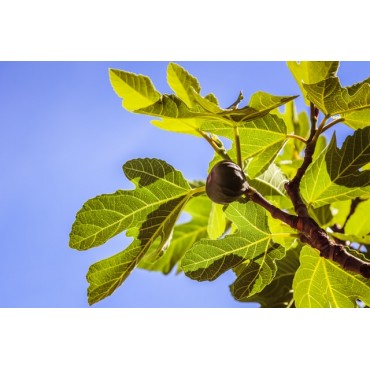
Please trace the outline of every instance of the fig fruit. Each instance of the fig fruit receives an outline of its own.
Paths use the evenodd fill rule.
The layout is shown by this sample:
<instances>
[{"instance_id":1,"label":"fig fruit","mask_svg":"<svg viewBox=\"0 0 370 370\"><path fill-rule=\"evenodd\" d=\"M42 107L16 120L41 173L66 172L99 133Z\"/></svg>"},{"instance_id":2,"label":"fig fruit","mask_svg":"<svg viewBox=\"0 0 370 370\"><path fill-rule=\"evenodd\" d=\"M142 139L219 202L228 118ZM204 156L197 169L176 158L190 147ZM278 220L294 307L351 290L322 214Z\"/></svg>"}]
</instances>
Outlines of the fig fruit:
<instances>
[{"instance_id":1,"label":"fig fruit","mask_svg":"<svg viewBox=\"0 0 370 370\"><path fill-rule=\"evenodd\" d=\"M229 160L223 160L215 165L210 172L207 178L206 185L206 192L208 196L213 202L221 204L227 204L239 199L248 188L248 184L244 173L240 167L235 163Z\"/></svg>"}]
</instances>

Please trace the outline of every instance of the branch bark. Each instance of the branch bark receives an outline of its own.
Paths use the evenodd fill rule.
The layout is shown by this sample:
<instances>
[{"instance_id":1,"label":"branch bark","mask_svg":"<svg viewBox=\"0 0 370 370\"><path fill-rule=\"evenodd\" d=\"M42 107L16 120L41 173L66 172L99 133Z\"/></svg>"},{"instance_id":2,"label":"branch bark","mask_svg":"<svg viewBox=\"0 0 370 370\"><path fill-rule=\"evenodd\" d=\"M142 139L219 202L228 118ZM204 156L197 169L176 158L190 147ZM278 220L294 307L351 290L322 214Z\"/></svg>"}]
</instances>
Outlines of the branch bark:
<instances>
[{"instance_id":1,"label":"branch bark","mask_svg":"<svg viewBox=\"0 0 370 370\"><path fill-rule=\"evenodd\" d=\"M300 232L300 240L304 243L308 244L319 251L321 256L338 263L340 265L345 269L360 274L366 278L370 278L370 263L364 261L350 254L343 245L337 243L330 239L325 230L321 229L319 225L312 219L308 217L291 215L276 207L268 201L256 190L250 187L245 193L247 198L266 209L273 217L280 220Z\"/></svg>"}]
</instances>

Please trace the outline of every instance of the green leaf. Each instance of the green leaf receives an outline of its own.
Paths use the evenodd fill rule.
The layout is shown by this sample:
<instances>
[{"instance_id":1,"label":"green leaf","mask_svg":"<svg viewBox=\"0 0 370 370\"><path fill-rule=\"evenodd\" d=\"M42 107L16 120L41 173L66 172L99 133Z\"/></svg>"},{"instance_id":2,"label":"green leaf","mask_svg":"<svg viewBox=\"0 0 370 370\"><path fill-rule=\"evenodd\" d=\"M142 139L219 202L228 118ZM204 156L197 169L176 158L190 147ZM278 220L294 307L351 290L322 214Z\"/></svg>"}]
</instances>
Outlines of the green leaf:
<instances>
[{"instance_id":1,"label":"green leaf","mask_svg":"<svg viewBox=\"0 0 370 370\"><path fill-rule=\"evenodd\" d=\"M193 88L197 93L200 93L200 85L197 79L193 76L181 66L175 63L169 63L167 70L167 80L168 84L174 92L189 108L194 107L195 104L192 92Z\"/></svg>"},{"instance_id":2,"label":"green leaf","mask_svg":"<svg viewBox=\"0 0 370 370\"><path fill-rule=\"evenodd\" d=\"M154 261L150 259L151 251L154 255L157 252L158 246L154 244L149 250L146 256L141 261L138 267L154 271L160 271L166 274L170 273L174 266L180 261L187 250L199 239L207 237L208 218L211 210L211 202L205 195L191 199L185 206L184 211L192 217L191 221L181 224L175 226L171 240L167 249L164 251L162 256Z\"/></svg>"},{"instance_id":3,"label":"green leaf","mask_svg":"<svg viewBox=\"0 0 370 370\"><path fill-rule=\"evenodd\" d=\"M235 299L242 301L251 296L261 291L271 282L275 275L277 270L276 260L279 260L285 256L285 248L278 244L274 244L271 248L267 249L259 256L249 261L248 263L239 265L236 269L237 277L235 281L230 287L231 292Z\"/></svg>"},{"instance_id":4,"label":"green leaf","mask_svg":"<svg viewBox=\"0 0 370 370\"><path fill-rule=\"evenodd\" d=\"M208 94L203 98L214 104L218 106L219 106L219 103L217 97L212 93L210 93Z\"/></svg>"},{"instance_id":5,"label":"green leaf","mask_svg":"<svg viewBox=\"0 0 370 370\"><path fill-rule=\"evenodd\" d=\"M300 248L298 247L287 250L285 257L276 261L277 271L271 283L265 287L262 291L250 297L243 300L245 302L257 302L264 308L279 308L294 307L292 285L294 276L299 266L299 258Z\"/></svg>"},{"instance_id":6,"label":"green leaf","mask_svg":"<svg viewBox=\"0 0 370 370\"><path fill-rule=\"evenodd\" d=\"M275 162L291 180L295 175L297 170L303 162L302 154L305 144L301 141L296 139L290 138L285 144ZM284 113L280 113L279 111L273 112L283 119L286 125L288 134L294 134L307 139L309 133L310 127L306 111L297 114L293 100L286 105Z\"/></svg>"},{"instance_id":7,"label":"green leaf","mask_svg":"<svg viewBox=\"0 0 370 370\"><path fill-rule=\"evenodd\" d=\"M354 213L350 217L345 226L345 234L351 234L359 236L357 237L362 237L370 234L370 220L369 215L370 203L370 199L359 203L356 208Z\"/></svg>"},{"instance_id":8,"label":"green leaf","mask_svg":"<svg viewBox=\"0 0 370 370\"><path fill-rule=\"evenodd\" d=\"M145 114L162 118L161 122L156 120L150 121L153 125L164 130L180 133L191 134L197 136L201 136L198 131L202 124L211 120L220 119L213 114L214 113L196 111L190 110L184 102L174 95L168 95L164 94L156 103L147 107L134 111L137 113Z\"/></svg>"},{"instance_id":9,"label":"green leaf","mask_svg":"<svg viewBox=\"0 0 370 370\"><path fill-rule=\"evenodd\" d=\"M203 239L193 245L193 246L184 256L181 266L186 275L199 281L215 279L227 270L234 267L243 261L248 259L252 259L267 252L273 246L272 237L268 229L267 218L264 209L251 202L245 203L234 202L228 206L225 212L227 218L235 224L238 229L236 233L228 235L224 239L213 240Z\"/></svg>"},{"instance_id":10,"label":"green leaf","mask_svg":"<svg viewBox=\"0 0 370 370\"><path fill-rule=\"evenodd\" d=\"M338 224L342 228L350 211L351 205L351 200L345 200L347 201L335 202L334 202L330 204L332 215L333 215L332 224Z\"/></svg>"},{"instance_id":11,"label":"green leaf","mask_svg":"<svg viewBox=\"0 0 370 370\"><path fill-rule=\"evenodd\" d=\"M190 93L191 93L192 97L201 108L206 111L210 113L215 113L215 114L219 113L223 111L218 105L217 99L212 95L207 95L207 97L202 97L198 92L193 89Z\"/></svg>"},{"instance_id":12,"label":"green leaf","mask_svg":"<svg viewBox=\"0 0 370 370\"><path fill-rule=\"evenodd\" d=\"M303 87L303 83L310 84L317 83L328 78L328 77L335 76L339 66L339 62L331 61L305 61L297 62L291 61L287 63L288 67L293 75L301 90L305 98L306 104L309 105L310 103L306 96L306 92Z\"/></svg>"},{"instance_id":13,"label":"green leaf","mask_svg":"<svg viewBox=\"0 0 370 370\"><path fill-rule=\"evenodd\" d=\"M370 162L370 127L369 127L355 131L354 135L347 137L343 144L341 149L337 148L336 143L336 136L334 134L326 156L326 161L329 174L333 182L337 184L349 187L363 187L370 184L370 170L360 171L361 167Z\"/></svg>"},{"instance_id":14,"label":"green leaf","mask_svg":"<svg viewBox=\"0 0 370 370\"><path fill-rule=\"evenodd\" d=\"M207 228L209 237L212 239L217 239L223 235L225 233L228 223L223 210L224 206L223 205L212 202L211 211L209 217L208 224Z\"/></svg>"},{"instance_id":15,"label":"green leaf","mask_svg":"<svg viewBox=\"0 0 370 370\"><path fill-rule=\"evenodd\" d=\"M150 105L156 102L161 96L160 92L156 91L150 79L145 76L115 69L110 69L109 74L111 85L118 96L124 100L122 104L124 108L131 112Z\"/></svg>"},{"instance_id":16,"label":"green leaf","mask_svg":"<svg viewBox=\"0 0 370 370\"><path fill-rule=\"evenodd\" d=\"M153 104L149 106L135 110L135 113L147 114L148 115L160 117L170 118L185 119L189 119L197 117L201 115L201 113L190 110L186 104L180 99L177 96L164 94Z\"/></svg>"},{"instance_id":17,"label":"green leaf","mask_svg":"<svg viewBox=\"0 0 370 370\"><path fill-rule=\"evenodd\" d=\"M340 240L347 241L355 243L362 245L366 245L370 244L370 235L362 235L362 236L350 234L344 234L337 232L331 232L330 235Z\"/></svg>"},{"instance_id":18,"label":"green leaf","mask_svg":"<svg viewBox=\"0 0 370 370\"><path fill-rule=\"evenodd\" d=\"M335 133L330 144L309 167L302 179L301 186L301 192L306 201L312 206L317 207L337 201L341 201L354 198L365 194L369 194L370 176L370 170L359 171L360 168L370 161L370 127L357 130L352 136L348 136L340 149L337 149Z\"/></svg>"},{"instance_id":19,"label":"green leaf","mask_svg":"<svg viewBox=\"0 0 370 370\"><path fill-rule=\"evenodd\" d=\"M279 141L269 146L268 146L251 159L248 164L247 171L249 177L254 178L265 172L269 166L274 160L278 154L284 144L284 141Z\"/></svg>"},{"instance_id":20,"label":"green leaf","mask_svg":"<svg viewBox=\"0 0 370 370\"><path fill-rule=\"evenodd\" d=\"M281 106L298 97L299 96L274 96L270 94L263 92L257 92L251 96L248 106L238 109L233 109L225 110L217 115L223 118L229 120L231 126L238 126L242 125L247 122L261 118L277 107Z\"/></svg>"},{"instance_id":21,"label":"green leaf","mask_svg":"<svg viewBox=\"0 0 370 370\"><path fill-rule=\"evenodd\" d=\"M287 197L286 192L284 185L288 182L288 180L279 167L272 163L264 173L253 179L250 179L247 175L247 178L249 185L256 189L267 199L275 205L285 209L293 207L291 202L289 197Z\"/></svg>"},{"instance_id":22,"label":"green leaf","mask_svg":"<svg viewBox=\"0 0 370 370\"><path fill-rule=\"evenodd\" d=\"M317 208L310 208L309 211L310 216L317 222L320 227L324 227L328 225L330 223L332 223L333 216L330 205L328 204L327 204Z\"/></svg>"},{"instance_id":23,"label":"green leaf","mask_svg":"<svg viewBox=\"0 0 370 370\"><path fill-rule=\"evenodd\" d=\"M113 194L105 194L89 200L84 205L82 209L78 212L70 234L70 247L79 250L85 250L102 244L124 230L136 229L156 210L174 202L178 202L190 193L190 187L180 172L176 171L173 167L161 160L144 158L128 161L123 167L127 178L137 185L137 189L128 191L120 190Z\"/></svg>"},{"instance_id":24,"label":"green leaf","mask_svg":"<svg viewBox=\"0 0 370 370\"><path fill-rule=\"evenodd\" d=\"M360 275L345 270L337 264L320 256L318 251L305 245L302 249L300 257L300 266L294 278L293 284L294 296L296 307L304 307L308 308L315 307L337 307L350 308L357 307L356 300L360 300L369 306L370 302L370 280L365 278Z\"/></svg>"},{"instance_id":25,"label":"green leaf","mask_svg":"<svg viewBox=\"0 0 370 370\"><path fill-rule=\"evenodd\" d=\"M364 112L358 115L353 115L353 112L367 108L369 115L370 113L370 78L349 87L342 87L337 77L331 77L329 78L314 84L303 84L304 89L307 91L307 98L311 101L323 112L328 115L332 115L341 114L345 119L348 124L352 125L352 127L357 128L356 122L360 119L360 127L365 126L364 119Z\"/></svg>"},{"instance_id":26,"label":"green leaf","mask_svg":"<svg viewBox=\"0 0 370 370\"><path fill-rule=\"evenodd\" d=\"M240 140L242 160L253 158L249 165L248 176L252 178L257 176L265 171L283 146L286 139L286 127L284 121L275 115L268 114L263 117L247 123L238 128ZM209 122L204 123L201 127L202 130L216 134L216 135L225 137L234 141L234 129L225 124L218 122ZM234 144L228 154L236 161L236 149Z\"/></svg>"},{"instance_id":27,"label":"green leaf","mask_svg":"<svg viewBox=\"0 0 370 370\"><path fill-rule=\"evenodd\" d=\"M89 304L93 304L110 295L119 287L148 251L154 243L159 250L166 248L171 237L172 231L180 213L193 194L196 190L192 191L180 173L163 161L152 159L140 159L127 162L124 166L125 175L138 187L134 190L123 192L122 198L112 200L108 210L104 203L104 210L113 213L125 204L129 207L130 213L117 215L123 218L114 224L102 221L99 215L102 209L91 213L90 207L83 208L77 216L76 222L79 221L79 231L84 230L90 238L83 238L85 250L87 246L92 246L89 233L91 224L99 229L100 243L112 234L112 226L116 227L115 234L123 228L127 230L127 235L134 237L134 241L123 251L113 256L92 265L87 275L87 279L90 284L88 291ZM100 202L94 199L89 201L94 206ZM89 223L80 223L88 219ZM79 249L81 249L82 243L79 243ZM128 224L127 218L131 218Z\"/></svg>"},{"instance_id":28,"label":"green leaf","mask_svg":"<svg viewBox=\"0 0 370 370\"><path fill-rule=\"evenodd\" d=\"M360 109L362 110L351 111L353 112L343 113L342 115L345 119L344 123L348 125L350 127L355 129L362 128L363 128L370 125L370 109Z\"/></svg>"}]
</instances>

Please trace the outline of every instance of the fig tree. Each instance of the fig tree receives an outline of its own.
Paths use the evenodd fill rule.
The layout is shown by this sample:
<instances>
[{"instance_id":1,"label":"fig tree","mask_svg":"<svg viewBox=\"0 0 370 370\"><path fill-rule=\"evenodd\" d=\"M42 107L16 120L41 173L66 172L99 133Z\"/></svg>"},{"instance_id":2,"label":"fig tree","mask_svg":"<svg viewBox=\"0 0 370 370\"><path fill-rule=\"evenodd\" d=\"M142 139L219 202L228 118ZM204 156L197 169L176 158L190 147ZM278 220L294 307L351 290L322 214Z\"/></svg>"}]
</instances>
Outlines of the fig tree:
<instances>
[{"instance_id":1,"label":"fig tree","mask_svg":"<svg viewBox=\"0 0 370 370\"><path fill-rule=\"evenodd\" d=\"M229 160L223 160L215 165L210 172L207 178L206 185L206 192L208 196L213 202L221 204L227 204L239 199L244 192L248 189L248 185L245 174L237 164Z\"/></svg>"}]
</instances>

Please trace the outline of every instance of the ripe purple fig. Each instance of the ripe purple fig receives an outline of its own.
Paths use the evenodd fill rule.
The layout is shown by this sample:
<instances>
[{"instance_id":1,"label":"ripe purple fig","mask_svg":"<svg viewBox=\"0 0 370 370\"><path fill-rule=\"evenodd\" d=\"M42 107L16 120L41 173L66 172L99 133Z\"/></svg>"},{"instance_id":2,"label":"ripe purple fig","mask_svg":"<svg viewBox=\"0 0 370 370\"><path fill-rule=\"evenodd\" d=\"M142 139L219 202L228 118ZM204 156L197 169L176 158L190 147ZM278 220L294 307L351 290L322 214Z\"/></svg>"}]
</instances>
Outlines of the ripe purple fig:
<instances>
[{"instance_id":1,"label":"ripe purple fig","mask_svg":"<svg viewBox=\"0 0 370 370\"><path fill-rule=\"evenodd\" d=\"M229 160L223 160L215 165L210 172L207 178L206 187L206 192L208 196L213 202L221 204L228 204L240 198L248 188L248 184L244 173L238 165Z\"/></svg>"}]
</instances>

